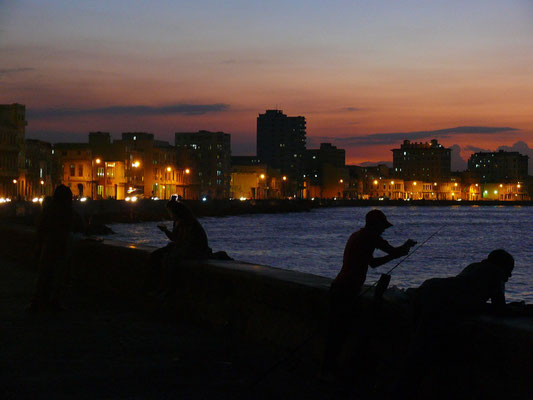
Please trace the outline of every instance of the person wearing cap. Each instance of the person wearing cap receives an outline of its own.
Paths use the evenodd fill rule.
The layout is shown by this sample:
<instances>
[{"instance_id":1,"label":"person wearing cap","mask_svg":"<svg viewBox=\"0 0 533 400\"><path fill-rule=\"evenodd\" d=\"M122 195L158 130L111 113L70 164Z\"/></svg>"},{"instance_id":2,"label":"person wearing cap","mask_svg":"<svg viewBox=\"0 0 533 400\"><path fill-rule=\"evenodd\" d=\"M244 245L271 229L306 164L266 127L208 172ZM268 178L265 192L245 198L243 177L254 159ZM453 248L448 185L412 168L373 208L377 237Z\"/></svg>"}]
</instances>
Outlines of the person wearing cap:
<instances>
[{"instance_id":1,"label":"person wearing cap","mask_svg":"<svg viewBox=\"0 0 533 400\"><path fill-rule=\"evenodd\" d=\"M459 352L463 358L468 358L464 353L472 351L472 347L465 343L464 323L466 318L484 311L504 315L509 307L505 300L505 284L512 275L514 267L514 258L506 250L498 249L491 252L486 259L469 265L454 277L427 279L415 291L411 301L414 333L409 347L406 366L399 380L397 392L402 394L403 398L416 398L416 393L420 384L431 365L436 362L440 364L446 363L450 355Z\"/></svg>"},{"instance_id":2,"label":"person wearing cap","mask_svg":"<svg viewBox=\"0 0 533 400\"><path fill-rule=\"evenodd\" d=\"M365 226L351 235L345 247L342 267L339 273L333 281L330 290L330 304L329 329L321 375L325 377L337 371L336 359L341 350L352 321L354 317L354 310L357 300L367 276L368 267L375 268L397 258L408 255L410 248L417 243L410 239L398 247L394 247L381 237L384 231L392 226L382 211L375 209L366 214L365 221ZM387 254L381 257L374 257L373 253L377 248Z\"/></svg>"},{"instance_id":3,"label":"person wearing cap","mask_svg":"<svg viewBox=\"0 0 533 400\"><path fill-rule=\"evenodd\" d=\"M397 258L407 255L411 247L417 243L410 239L402 245L398 247L391 246L386 240L381 237L382 233L388 228L393 226L387 219L384 213L380 210L374 209L366 214L365 218L366 222L365 227L352 234L349 239L345 247L343 259L343 264L341 270L332 283L332 290L339 290L349 292L350 296L358 295L366 279L368 267L375 268ZM381 257L374 257L373 254L376 248L388 254Z\"/></svg>"}]
</instances>

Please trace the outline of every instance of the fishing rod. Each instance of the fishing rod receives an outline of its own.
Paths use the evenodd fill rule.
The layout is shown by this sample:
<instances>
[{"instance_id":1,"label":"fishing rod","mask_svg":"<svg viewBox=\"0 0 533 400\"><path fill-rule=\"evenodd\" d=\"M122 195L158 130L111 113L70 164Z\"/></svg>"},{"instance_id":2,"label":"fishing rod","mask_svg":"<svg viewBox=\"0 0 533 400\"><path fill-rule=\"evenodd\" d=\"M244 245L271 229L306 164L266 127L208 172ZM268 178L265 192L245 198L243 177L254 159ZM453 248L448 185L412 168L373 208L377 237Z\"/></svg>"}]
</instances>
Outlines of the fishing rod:
<instances>
[{"instance_id":1,"label":"fishing rod","mask_svg":"<svg viewBox=\"0 0 533 400\"><path fill-rule=\"evenodd\" d=\"M381 274L380 278L376 281L364 291L360 295L361 297L377 285L380 286L380 291L375 291L382 294L387 288L390 281L390 274L400 265L413 254L432 238L436 235L447 226L443 225L436 231L427 238L419 245L405 257L401 260L385 274Z\"/></svg>"},{"instance_id":2,"label":"fishing rod","mask_svg":"<svg viewBox=\"0 0 533 400\"><path fill-rule=\"evenodd\" d=\"M408 258L424 245L427 242L433 237L446 227L446 225L443 225L436 231L425 240L411 252L404 258L400 261L392 268L387 272L387 274L391 274L394 270Z\"/></svg>"}]
</instances>

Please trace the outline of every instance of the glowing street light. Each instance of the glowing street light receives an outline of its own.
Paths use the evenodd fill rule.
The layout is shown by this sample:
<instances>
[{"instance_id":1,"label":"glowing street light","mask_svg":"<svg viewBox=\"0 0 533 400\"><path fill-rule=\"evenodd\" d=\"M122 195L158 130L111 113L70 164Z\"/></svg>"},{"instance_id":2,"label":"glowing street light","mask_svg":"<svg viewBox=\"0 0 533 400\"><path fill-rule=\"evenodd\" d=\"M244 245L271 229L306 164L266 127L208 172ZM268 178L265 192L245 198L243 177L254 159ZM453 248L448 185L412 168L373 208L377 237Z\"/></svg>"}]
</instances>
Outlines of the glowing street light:
<instances>
[{"instance_id":1,"label":"glowing street light","mask_svg":"<svg viewBox=\"0 0 533 400\"><path fill-rule=\"evenodd\" d=\"M168 166L166 170L168 171L166 172L171 172L172 170L173 169L169 166L169 168Z\"/></svg>"},{"instance_id":2,"label":"glowing street light","mask_svg":"<svg viewBox=\"0 0 533 400\"><path fill-rule=\"evenodd\" d=\"M40 183L42 185L44 185L45 181L44 183L44 180L41 180Z\"/></svg>"},{"instance_id":3,"label":"glowing street light","mask_svg":"<svg viewBox=\"0 0 533 400\"><path fill-rule=\"evenodd\" d=\"M375 184L373 185L375 185L379 184L378 183L377 179L376 181L375 179L373 183Z\"/></svg>"},{"instance_id":4,"label":"glowing street light","mask_svg":"<svg viewBox=\"0 0 533 400\"><path fill-rule=\"evenodd\" d=\"M140 166L140 162L138 161L136 161L132 163L132 167L137 168Z\"/></svg>"},{"instance_id":5,"label":"glowing street light","mask_svg":"<svg viewBox=\"0 0 533 400\"><path fill-rule=\"evenodd\" d=\"M413 181L413 185L416 186L417 184L416 180L414 183Z\"/></svg>"},{"instance_id":6,"label":"glowing street light","mask_svg":"<svg viewBox=\"0 0 533 400\"><path fill-rule=\"evenodd\" d=\"M16 184L17 182L17 180L15 179L13 179L13 183Z\"/></svg>"},{"instance_id":7,"label":"glowing street light","mask_svg":"<svg viewBox=\"0 0 533 400\"><path fill-rule=\"evenodd\" d=\"M98 158L95 160L96 164L100 164L101 163L101 159Z\"/></svg>"},{"instance_id":8,"label":"glowing street light","mask_svg":"<svg viewBox=\"0 0 533 400\"><path fill-rule=\"evenodd\" d=\"M342 184L344 182L343 179L340 179L339 182L340 183Z\"/></svg>"},{"instance_id":9,"label":"glowing street light","mask_svg":"<svg viewBox=\"0 0 533 400\"><path fill-rule=\"evenodd\" d=\"M287 179L286 175L285 177L284 175L282 178L283 181L286 181ZM262 180L264 176L263 174L262 178Z\"/></svg>"},{"instance_id":10,"label":"glowing street light","mask_svg":"<svg viewBox=\"0 0 533 400\"><path fill-rule=\"evenodd\" d=\"M188 174L190 174L190 170L188 167L186 170L185 168L185 173Z\"/></svg>"},{"instance_id":11,"label":"glowing street light","mask_svg":"<svg viewBox=\"0 0 533 400\"><path fill-rule=\"evenodd\" d=\"M260 177L260 179L265 179L265 175L263 174L261 174Z\"/></svg>"}]
</instances>

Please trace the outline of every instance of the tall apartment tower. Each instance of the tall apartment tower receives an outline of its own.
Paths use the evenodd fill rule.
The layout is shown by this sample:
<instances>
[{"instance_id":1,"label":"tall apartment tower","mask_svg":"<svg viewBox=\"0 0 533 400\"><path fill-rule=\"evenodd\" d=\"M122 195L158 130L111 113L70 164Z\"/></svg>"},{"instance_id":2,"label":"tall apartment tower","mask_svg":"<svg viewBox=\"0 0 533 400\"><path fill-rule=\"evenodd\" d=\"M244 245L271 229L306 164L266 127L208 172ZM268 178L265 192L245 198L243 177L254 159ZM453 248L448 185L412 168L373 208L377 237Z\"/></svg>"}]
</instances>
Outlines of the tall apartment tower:
<instances>
[{"instance_id":1,"label":"tall apartment tower","mask_svg":"<svg viewBox=\"0 0 533 400\"><path fill-rule=\"evenodd\" d=\"M393 174L396 176L405 180L417 180L428 181L446 179L450 177L451 173L451 149L446 148L439 144L437 140L433 139L428 143L416 142L412 143L408 140L405 140L399 149L392 149L393 155Z\"/></svg>"},{"instance_id":2,"label":"tall apartment tower","mask_svg":"<svg viewBox=\"0 0 533 400\"><path fill-rule=\"evenodd\" d=\"M496 182L521 181L528 177L528 156L515 152L508 152L501 150L497 152L479 152L472 154L468 161L468 170L483 182Z\"/></svg>"},{"instance_id":3,"label":"tall apartment tower","mask_svg":"<svg viewBox=\"0 0 533 400\"><path fill-rule=\"evenodd\" d=\"M272 168L279 169L282 175L286 175L295 191L295 194L301 190L301 185L303 181L303 169L304 155L306 148L306 121L304 116L289 117L280 110L268 110L263 114L259 114L257 121L257 155L260 160L268 165Z\"/></svg>"},{"instance_id":4,"label":"tall apartment tower","mask_svg":"<svg viewBox=\"0 0 533 400\"><path fill-rule=\"evenodd\" d=\"M18 195L24 196L24 178L20 179L24 168L24 147L25 127L27 124L25 117L25 106L20 104L14 104L0 105L0 197L14 197Z\"/></svg>"},{"instance_id":5,"label":"tall apartment tower","mask_svg":"<svg viewBox=\"0 0 533 400\"><path fill-rule=\"evenodd\" d=\"M202 130L196 132L175 132L175 143L177 154L177 161L183 168L190 169L191 178L191 182L199 185L199 193L202 197L218 199L225 199L229 198L230 192L231 170L231 135L223 132L213 132Z\"/></svg>"}]
</instances>

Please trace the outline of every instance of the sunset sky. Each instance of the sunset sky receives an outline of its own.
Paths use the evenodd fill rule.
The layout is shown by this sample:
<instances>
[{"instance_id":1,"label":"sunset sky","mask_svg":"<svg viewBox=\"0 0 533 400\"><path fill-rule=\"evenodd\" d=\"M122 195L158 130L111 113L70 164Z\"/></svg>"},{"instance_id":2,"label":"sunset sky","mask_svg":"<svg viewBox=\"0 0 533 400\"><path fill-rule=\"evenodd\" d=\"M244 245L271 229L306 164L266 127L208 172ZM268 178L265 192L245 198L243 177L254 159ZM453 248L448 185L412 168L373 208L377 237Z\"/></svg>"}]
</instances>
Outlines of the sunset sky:
<instances>
[{"instance_id":1,"label":"sunset sky","mask_svg":"<svg viewBox=\"0 0 533 400\"><path fill-rule=\"evenodd\" d=\"M89 131L110 131L115 138L125 131L147 131L173 143L174 131L221 130L232 134L233 154L255 154L256 115L276 106L290 116L303 115L307 120L308 149L327 141L346 149L348 163L392 160L391 148L398 147L404 138L420 141L436 138L446 146L459 145L463 159L477 149L515 148L532 156L533 138L533 0L458 0L276 1L98 1L0 1L0 103L21 103L27 105L27 136L50 141L85 141Z\"/></svg>"}]
</instances>

